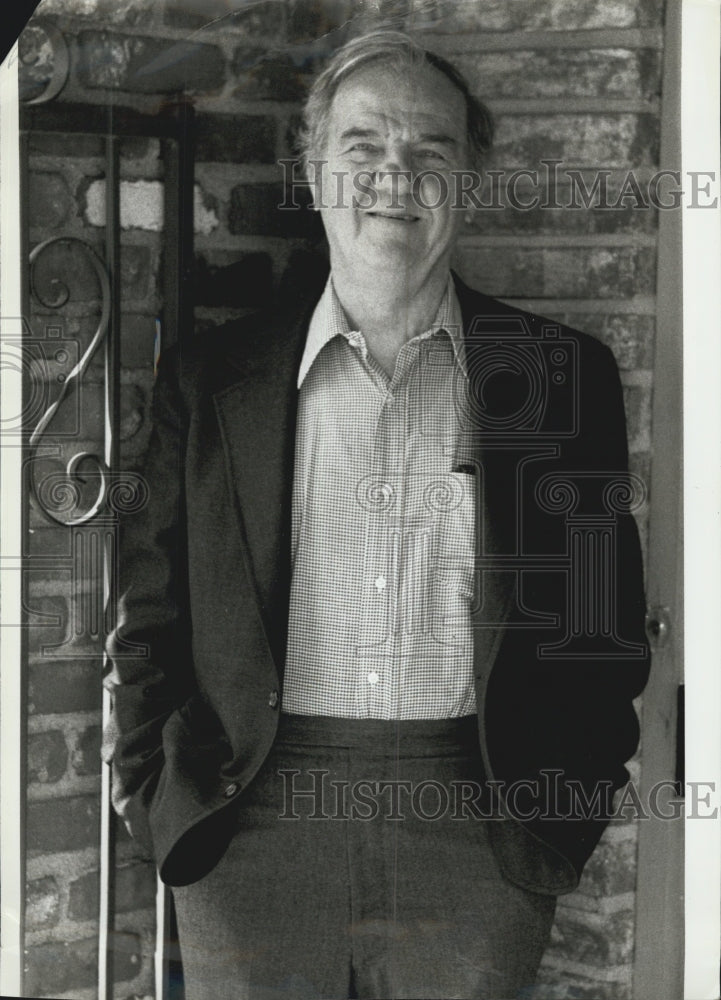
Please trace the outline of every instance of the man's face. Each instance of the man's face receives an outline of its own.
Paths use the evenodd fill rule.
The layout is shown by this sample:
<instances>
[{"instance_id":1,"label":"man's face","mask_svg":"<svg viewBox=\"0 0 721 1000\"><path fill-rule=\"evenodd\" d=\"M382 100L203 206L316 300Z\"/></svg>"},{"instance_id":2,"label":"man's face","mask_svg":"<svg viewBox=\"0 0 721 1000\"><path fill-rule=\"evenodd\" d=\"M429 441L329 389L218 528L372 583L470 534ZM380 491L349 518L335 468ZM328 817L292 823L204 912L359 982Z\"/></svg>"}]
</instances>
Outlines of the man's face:
<instances>
[{"instance_id":1,"label":"man's face","mask_svg":"<svg viewBox=\"0 0 721 1000\"><path fill-rule=\"evenodd\" d=\"M340 263L350 267L361 262L382 270L392 267L423 278L439 267L446 269L462 220L462 212L454 206L454 179L451 172L469 167L465 101L460 93L443 74L430 65L421 65L410 72L377 62L352 73L339 87L331 104L322 178L322 215L334 267Z\"/></svg>"}]
</instances>

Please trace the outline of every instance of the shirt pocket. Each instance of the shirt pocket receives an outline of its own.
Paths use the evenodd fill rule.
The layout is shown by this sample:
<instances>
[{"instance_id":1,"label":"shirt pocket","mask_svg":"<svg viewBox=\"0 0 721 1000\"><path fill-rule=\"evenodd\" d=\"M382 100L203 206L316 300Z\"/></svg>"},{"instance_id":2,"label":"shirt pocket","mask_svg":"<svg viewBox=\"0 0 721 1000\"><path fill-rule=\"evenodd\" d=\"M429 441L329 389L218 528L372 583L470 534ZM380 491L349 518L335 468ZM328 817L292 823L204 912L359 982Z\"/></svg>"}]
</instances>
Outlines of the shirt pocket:
<instances>
[{"instance_id":1,"label":"shirt pocket","mask_svg":"<svg viewBox=\"0 0 721 1000\"><path fill-rule=\"evenodd\" d=\"M476 478L474 474L455 472L444 477L448 491L454 497L445 510L439 511L438 542L436 565L436 579L440 593L457 594L471 602L474 595L476 542Z\"/></svg>"}]
</instances>

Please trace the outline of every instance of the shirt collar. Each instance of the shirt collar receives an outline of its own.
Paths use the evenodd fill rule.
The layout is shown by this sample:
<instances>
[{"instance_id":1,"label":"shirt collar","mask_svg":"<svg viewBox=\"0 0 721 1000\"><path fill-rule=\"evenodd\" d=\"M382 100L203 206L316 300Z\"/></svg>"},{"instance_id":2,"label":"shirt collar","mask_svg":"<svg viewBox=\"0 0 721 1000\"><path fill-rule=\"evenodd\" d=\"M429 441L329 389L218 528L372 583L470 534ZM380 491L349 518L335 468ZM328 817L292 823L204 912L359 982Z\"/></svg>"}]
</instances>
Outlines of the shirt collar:
<instances>
[{"instance_id":1,"label":"shirt collar","mask_svg":"<svg viewBox=\"0 0 721 1000\"><path fill-rule=\"evenodd\" d=\"M330 276L320 299L313 313L298 374L297 385L300 389L316 358L325 345L337 336L348 338L353 333L346 315L336 293ZM428 329L419 335L419 339L425 339L442 328L447 332L452 344L457 363L465 373L466 369L461 309L457 297L453 280L449 273L447 286L438 308L434 321Z\"/></svg>"}]
</instances>

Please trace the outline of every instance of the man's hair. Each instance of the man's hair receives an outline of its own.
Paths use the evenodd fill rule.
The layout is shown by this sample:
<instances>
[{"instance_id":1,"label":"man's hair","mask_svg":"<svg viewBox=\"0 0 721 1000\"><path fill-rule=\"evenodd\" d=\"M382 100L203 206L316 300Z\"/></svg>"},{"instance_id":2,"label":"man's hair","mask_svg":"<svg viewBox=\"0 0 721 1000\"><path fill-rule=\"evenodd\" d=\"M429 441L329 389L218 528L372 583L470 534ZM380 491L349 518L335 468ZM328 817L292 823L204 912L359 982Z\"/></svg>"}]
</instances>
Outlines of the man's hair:
<instances>
[{"instance_id":1,"label":"man's hair","mask_svg":"<svg viewBox=\"0 0 721 1000\"><path fill-rule=\"evenodd\" d=\"M480 100L473 96L462 74L444 58L424 48L408 34L381 28L349 41L335 53L326 67L313 83L304 108L302 125L298 135L298 148L301 155L303 168L307 177L310 160L323 151L327 136L328 122L333 99L341 83L357 70L375 62L379 62L408 70L427 64L441 72L456 88L464 98L466 110L466 130L474 167L479 168L482 156L490 150L493 138L494 124L490 111Z\"/></svg>"}]
</instances>

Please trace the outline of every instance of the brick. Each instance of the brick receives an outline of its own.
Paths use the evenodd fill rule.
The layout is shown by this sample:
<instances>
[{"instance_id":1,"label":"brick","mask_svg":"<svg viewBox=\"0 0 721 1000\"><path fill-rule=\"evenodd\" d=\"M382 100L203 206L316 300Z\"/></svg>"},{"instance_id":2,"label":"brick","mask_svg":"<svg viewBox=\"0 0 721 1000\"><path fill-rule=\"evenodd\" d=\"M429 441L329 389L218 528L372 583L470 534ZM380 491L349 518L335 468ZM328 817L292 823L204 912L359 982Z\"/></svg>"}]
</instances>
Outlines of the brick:
<instances>
[{"instance_id":1,"label":"brick","mask_svg":"<svg viewBox=\"0 0 721 1000\"><path fill-rule=\"evenodd\" d=\"M72 770L79 776L95 775L100 773L100 751L102 731L100 726L89 726L78 734L71 756Z\"/></svg>"},{"instance_id":2,"label":"brick","mask_svg":"<svg viewBox=\"0 0 721 1000\"><path fill-rule=\"evenodd\" d=\"M662 24L662 5L658 2L652 5L640 0L552 0L542 3L532 0L463 0L457 0L452 4L438 0L433 7L423 4L413 17L416 24L429 22L443 32L534 30L563 30L644 26L650 23Z\"/></svg>"},{"instance_id":3,"label":"brick","mask_svg":"<svg viewBox=\"0 0 721 1000\"><path fill-rule=\"evenodd\" d=\"M545 294L554 297L604 298L609 297L621 298L655 291L655 251L648 249L620 248L579 248L567 249L543 249L544 287Z\"/></svg>"},{"instance_id":4,"label":"brick","mask_svg":"<svg viewBox=\"0 0 721 1000\"><path fill-rule=\"evenodd\" d=\"M501 204L501 209L487 207L473 210L466 231L486 235L509 235L521 237L525 235L605 235L619 233L655 233L658 224L657 211L653 208L636 207L632 204L621 205L618 209L605 208L592 202L590 207L570 207L574 194L566 189L557 188L556 203L562 207L543 207L543 200L549 197L543 186L545 181L539 173L539 183L524 190L519 183L515 190L516 206L504 202L504 190L500 190L500 198L490 190L489 181L477 194L484 206ZM619 197L609 191L607 202L613 206ZM529 204L531 208L515 207Z\"/></svg>"},{"instance_id":5,"label":"brick","mask_svg":"<svg viewBox=\"0 0 721 1000\"><path fill-rule=\"evenodd\" d=\"M229 12L227 0L205 0L200 7L196 0L167 0L163 17L166 25L182 28L199 28L209 24L213 19L223 17L222 30L237 32L249 38L273 38L276 42L284 35L285 17L283 0L261 0Z\"/></svg>"},{"instance_id":6,"label":"brick","mask_svg":"<svg viewBox=\"0 0 721 1000\"><path fill-rule=\"evenodd\" d=\"M511 247L485 248L461 247L456 253L458 265L471 284L488 294L510 297L618 298L653 292L655 259L652 250L628 248L599 248L527 249Z\"/></svg>"},{"instance_id":7,"label":"brick","mask_svg":"<svg viewBox=\"0 0 721 1000\"><path fill-rule=\"evenodd\" d=\"M120 226L124 230L137 228L153 232L160 232L163 228L163 184L157 180L138 179L120 181ZM106 180L92 180L83 191L83 213L86 220L92 226L105 227L106 197Z\"/></svg>"},{"instance_id":8,"label":"brick","mask_svg":"<svg viewBox=\"0 0 721 1000\"><path fill-rule=\"evenodd\" d=\"M106 23L123 24L130 26L139 26L154 21L154 5L145 0L123 0L123 4L118 4L116 0L82 0L82 4L75 4L76 9L73 13L81 14L87 18L97 18ZM66 0L43 0L42 13L43 17L50 14L67 16L71 11Z\"/></svg>"},{"instance_id":9,"label":"brick","mask_svg":"<svg viewBox=\"0 0 721 1000\"><path fill-rule=\"evenodd\" d=\"M26 920L28 928L34 929L51 927L58 922L60 905L59 890L56 878L47 876L29 881L27 885L26 904Z\"/></svg>"},{"instance_id":10,"label":"brick","mask_svg":"<svg viewBox=\"0 0 721 1000\"><path fill-rule=\"evenodd\" d=\"M273 278L273 270L271 258L267 253L250 253L242 255L217 253L201 255L196 258L196 293L195 300L198 305L213 306L262 306L272 294Z\"/></svg>"},{"instance_id":11,"label":"brick","mask_svg":"<svg viewBox=\"0 0 721 1000\"><path fill-rule=\"evenodd\" d=\"M57 587L68 591L68 598L58 596L30 595L30 624L28 638L29 654L52 660L63 658L91 659L95 661L102 651L104 635L97 630L102 620L102 601L100 585L101 565L91 566L85 565L81 581L82 593L70 596L70 572L58 573ZM62 622L58 625L52 621L57 615ZM43 571L46 580L50 577L49 571ZM95 576L89 576L91 568Z\"/></svg>"},{"instance_id":12,"label":"brick","mask_svg":"<svg viewBox=\"0 0 721 1000\"><path fill-rule=\"evenodd\" d=\"M44 559L51 557L56 557L60 563L71 557L72 535L71 531L61 526L54 526L38 529L30 529L26 541L25 556L28 561L26 565L32 571L32 561L35 556Z\"/></svg>"},{"instance_id":13,"label":"brick","mask_svg":"<svg viewBox=\"0 0 721 1000\"><path fill-rule=\"evenodd\" d=\"M97 937L69 942L48 942L27 948L25 989L26 995L38 997L54 997L71 991L94 987L97 982ZM114 960L113 964L115 981L120 982L133 979L139 973L141 962L141 938L136 934L116 932L111 937Z\"/></svg>"},{"instance_id":14,"label":"brick","mask_svg":"<svg viewBox=\"0 0 721 1000\"><path fill-rule=\"evenodd\" d=\"M156 159L160 156L160 147L159 140L154 138L138 136L121 136L119 149L120 150L121 167L124 160L132 160L137 161L152 157Z\"/></svg>"},{"instance_id":15,"label":"brick","mask_svg":"<svg viewBox=\"0 0 721 1000\"><path fill-rule=\"evenodd\" d=\"M657 116L649 114L617 113L619 114L497 115L497 132L494 149L494 161L502 167L539 169L542 159L561 159L563 167L591 167L602 166L608 169L619 169L656 165L658 161L659 123Z\"/></svg>"},{"instance_id":16,"label":"brick","mask_svg":"<svg viewBox=\"0 0 721 1000\"><path fill-rule=\"evenodd\" d=\"M99 802L95 796L76 796L30 802L28 806L27 829L27 843L30 854L41 854L75 850L97 845L99 834Z\"/></svg>"},{"instance_id":17,"label":"brick","mask_svg":"<svg viewBox=\"0 0 721 1000\"><path fill-rule=\"evenodd\" d=\"M596 849L586 865L578 891L583 894L597 899L608 898L623 893L635 892L636 860L636 842L632 838L613 843L603 840Z\"/></svg>"},{"instance_id":18,"label":"brick","mask_svg":"<svg viewBox=\"0 0 721 1000\"><path fill-rule=\"evenodd\" d=\"M627 963L633 956L634 914L632 910L620 910L610 914L601 915L568 908L558 907L551 939L552 952L573 956L573 962L603 968Z\"/></svg>"},{"instance_id":19,"label":"brick","mask_svg":"<svg viewBox=\"0 0 721 1000\"><path fill-rule=\"evenodd\" d=\"M281 184L242 184L232 188L228 224L228 228L233 235L247 234L273 236L304 236L310 239L320 236L322 225L318 214L306 208L281 210L277 207L284 202L283 188ZM295 200L297 204L301 203L300 192L296 192Z\"/></svg>"},{"instance_id":20,"label":"brick","mask_svg":"<svg viewBox=\"0 0 721 1000\"><path fill-rule=\"evenodd\" d=\"M196 184L194 190L194 197L193 216L194 230L195 234L209 235L219 226L218 201L214 196L203 190Z\"/></svg>"},{"instance_id":21,"label":"brick","mask_svg":"<svg viewBox=\"0 0 721 1000\"><path fill-rule=\"evenodd\" d=\"M154 19L154 5L146 0L123 0L123 4L118 4L116 0L97 0L97 12L103 22L120 26L137 27L151 25Z\"/></svg>"},{"instance_id":22,"label":"brick","mask_svg":"<svg viewBox=\"0 0 721 1000\"><path fill-rule=\"evenodd\" d=\"M156 317L152 315L139 313L124 313L121 318L122 339L121 348L121 360L124 368L142 368L149 369L152 364L156 331Z\"/></svg>"},{"instance_id":23,"label":"brick","mask_svg":"<svg viewBox=\"0 0 721 1000\"><path fill-rule=\"evenodd\" d=\"M63 713L99 710L102 703L102 660L99 655L95 660L91 659L75 661L51 661L31 664L29 668L29 714Z\"/></svg>"},{"instance_id":24,"label":"brick","mask_svg":"<svg viewBox=\"0 0 721 1000\"><path fill-rule=\"evenodd\" d=\"M639 26L643 27L654 26L662 26L664 22L665 0L638 0L638 16Z\"/></svg>"},{"instance_id":25,"label":"brick","mask_svg":"<svg viewBox=\"0 0 721 1000\"><path fill-rule=\"evenodd\" d=\"M121 315L121 361L123 368L144 368L148 371L152 365L156 328L156 319L155 315L128 312ZM98 359L99 365L102 359Z\"/></svg>"},{"instance_id":26,"label":"brick","mask_svg":"<svg viewBox=\"0 0 721 1000\"><path fill-rule=\"evenodd\" d=\"M104 155L104 139L100 136L84 135L80 134L46 133L31 131L28 138L28 148L30 157L37 155L54 156L65 158L85 158L100 157Z\"/></svg>"},{"instance_id":27,"label":"brick","mask_svg":"<svg viewBox=\"0 0 721 1000\"><path fill-rule=\"evenodd\" d=\"M473 249L461 248L456 253L456 265L464 279L474 287L488 295L501 296L524 296L533 297L542 295L544 286L542 253L538 251L529 251L513 248L494 248Z\"/></svg>"},{"instance_id":28,"label":"brick","mask_svg":"<svg viewBox=\"0 0 721 1000\"><path fill-rule=\"evenodd\" d=\"M604 977L600 974L595 978L591 975L586 976L569 970L565 966L561 969L554 965L542 966L539 971L536 985L524 1000L632 1000L630 980L616 980Z\"/></svg>"},{"instance_id":29,"label":"brick","mask_svg":"<svg viewBox=\"0 0 721 1000\"><path fill-rule=\"evenodd\" d=\"M290 7L288 15L288 36L290 42L311 42L330 35L347 23L354 13L352 0L314 0L310 3L306 0L290 0Z\"/></svg>"},{"instance_id":30,"label":"brick","mask_svg":"<svg viewBox=\"0 0 721 1000\"><path fill-rule=\"evenodd\" d=\"M100 384L85 381L79 385L78 394L78 409L77 413L72 403L67 407L61 404L52 423L49 427L45 440L50 443L55 435L61 435L66 436L77 432L84 438L90 435L94 430L101 435L104 424L104 395L103 388ZM80 416L79 431L75 432L77 414Z\"/></svg>"},{"instance_id":31,"label":"brick","mask_svg":"<svg viewBox=\"0 0 721 1000\"><path fill-rule=\"evenodd\" d=\"M115 908L118 913L154 907L156 898L156 870L154 864L145 862L127 864L118 866L115 873ZM69 892L68 914L71 919L77 921L92 920L97 914L99 887L99 871L91 871L70 883Z\"/></svg>"},{"instance_id":32,"label":"brick","mask_svg":"<svg viewBox=\"0 0 721 1000\"><path fill-rule=\"evenodd\" d=\"M149 232L161 232L164 227L164 194L163 183L159 180L136 179L120 181L120 225L123 230L139 229ZM106 197L106 185L104 180L93 179L83 182L78 189L77 198L85 220L90 226L105 227ZM210 234L219 224L216 201L196 184L194 188L194 228L196 233ZM149 248L134 246L123 247L121 255L121 269L127 256L138 256L149 253Z\"/></svg>"},{"instance_id":33,"label":"brick","mask_svg":"<svg viewBox=\"0 0 721 1000\"><path fill-rule=\"evenodd\" d=\"M624 385L623 393L626 415L629 451L648 451L650 447L651 407L651 392L646 386L636 385Z\"/></svg>"},{"instance_id":34,"label":"brick","mask_svg":"<svg viewBox=\"0 0 721 1000\"><path fill-rule=\"evenodd\" d=\"M137 93L212 92L222 88L225 77L225 63L222 50L215 46L194 42L164 40L156 38L99 31L81 31L78 37L78 77L83 85L92 89L98 88Z\"/></svg>"},{"instance_id":35,"label":"brick","mask_svg":"<svg viewBox=\"0 0 721 1000\"><path fill-rule=\"evenodd\" d=\"M275 121L271 117L256 115L242 115L215 114L199 116L196 123L196 162L275 163Z\"/></svg>"},{"instance_id":36,"label":"brick","mask_svg":"<svg viewBox=\"0 0 721 1000\"><path fill-rule=\"evenodd\" d=\"M51 596L40 597L36 596L30 601L30 624L28 639L28 652L33 653L41 653L43 646L51 646L61 643L65 638L67 630L68 616L68 606L65 597Z\"/></svg>"},{"instance_id":37,"label":"brick","mask_svg":"<svg viewBox=\"0 0 721 1000\"><path fill-rule=\"evenodd\" d=\"M123 865L117 869L116 878L116 908L118 912L126 912L155 907L157 886L156 865L151 862L143 862Z\"/></svg>"},{"instance_id":38,"label":"brick","mask_svg":"<svg viewBox=\"0 0 721 1000\"><path fill-rule=\"evenodd\" d=\"M629 314L624 315L610 314L575 313L565 315L564 320L572 328L585 331L594 335L612 349L620 370L652 369L654 357L655 321L654 316Z\"/></svg>"},{"instance_id":39,"label":"brick","mask_svg":"<svg viewBox=\"0 0 721 1000\"><path fill-rule=\"evenodd\" d=\"M146 420L148 408L148 401L142 388L136 384L125 383L121 387L121 411L119 429L119 440L126 443L137 434L143 426Z\"/></svg>"},{"instance_id":40,"label":"brick","mask_svg":"<svg viewBox=\"0 0 721 1000\"><path fill-rule=\"evenodd\" d=\"M73 209L73 200L65 179L58 173L32 171L29 177L28 206L29 222L30 226L35 226L50 230L58 228L67 220Z\"/></svg>"},{"instance_id":41,"label":"brick","mask_svg":"<svg viewBox=\"0 0 721 1000\"><path fill-rule=\"evenodd\" d=\"M269 55L264 48L242 46L235 49L230 68L236 83L232 97L243 100L272 100L290 102L302 101L308 91L312 78L298 67L288 55Z\"/></svg>"},{"instance_id":42,"label":"brick","mask_svg":"<svg viewBox=\"0 0 721 1000\"><path fill-rule=\"evenodd\" d=\"M577 49L524 50L456 55L449 56L461 71L475 94L486 100L501 98L631 97L649 99L659 94L660 84L661 53L655 50Z\"/></svg>"},{"instance_id":43,"label":"brick","mask_svg":"<svg viewBox=\"0 0 721 1000\"><path fill-rule=\"evenodd\" d=\"M143 299L155 285L157 262L149 247L141 246L123 246L121 256L121 279L123 295L126 300Z\"/></svg>"},{"instance_id":44,"label":"brick","mask_svg":"<svg viewBox=\"0 0 721 1000\"><path fill-rule=\"evenodd\" d=\"M68 759L68 750L63 733L57 729L44 732L30 734L28 738L28 783L53 784L62 778L66 771Z\"/></svg>"}]
</instances>

